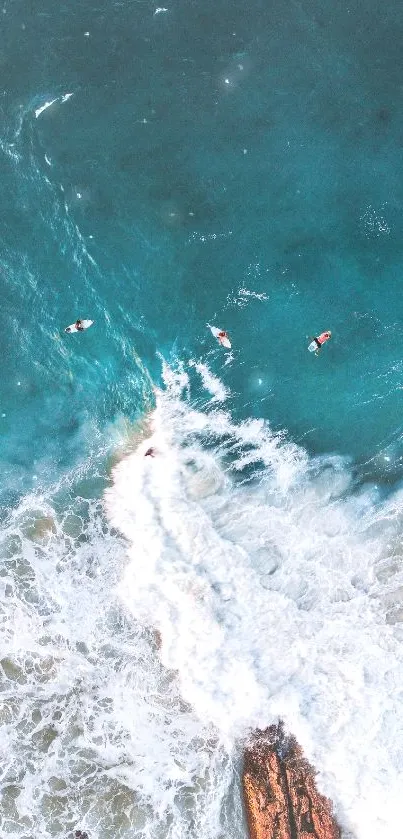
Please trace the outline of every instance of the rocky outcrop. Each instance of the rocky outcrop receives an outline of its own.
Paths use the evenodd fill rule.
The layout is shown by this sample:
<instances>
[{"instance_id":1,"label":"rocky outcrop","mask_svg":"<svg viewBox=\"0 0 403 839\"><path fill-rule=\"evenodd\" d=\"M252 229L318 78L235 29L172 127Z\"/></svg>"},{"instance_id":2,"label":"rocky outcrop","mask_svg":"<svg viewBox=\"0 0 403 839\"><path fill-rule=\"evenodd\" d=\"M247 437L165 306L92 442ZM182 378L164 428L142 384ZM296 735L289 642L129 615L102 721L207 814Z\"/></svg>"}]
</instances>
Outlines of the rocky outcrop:
<instances>
[{"instance_id":1,"label":"rocky outcrop","mask_svg":"<svg viewBox=\"0 0 403 839\"><path fill-rule=\"evenodd\" d=\"M280 724L255 733L246 748L244 757L243 780L244 798L250 835L250 839L340 839L340 830L332 815L332 806L330 801L318 793L315 783L315 772L305 759L301 749L295 739L284 734L283 726Z\"/></svg>"}]
</instances>

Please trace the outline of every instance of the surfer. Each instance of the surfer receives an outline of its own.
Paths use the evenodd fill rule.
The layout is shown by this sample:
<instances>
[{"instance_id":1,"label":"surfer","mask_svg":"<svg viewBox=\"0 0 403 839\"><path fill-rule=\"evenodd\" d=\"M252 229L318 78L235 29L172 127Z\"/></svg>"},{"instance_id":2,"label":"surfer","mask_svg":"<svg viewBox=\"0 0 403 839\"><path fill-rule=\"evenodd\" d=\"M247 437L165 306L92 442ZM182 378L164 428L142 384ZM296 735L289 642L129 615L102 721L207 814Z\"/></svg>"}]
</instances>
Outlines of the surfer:
<instances>
[{"instance_id":1,"label":"surfer","mask_svg":"<svg viewBox=\"0 0 403 839\"><path fill-rule=\"evenodd\" d=\"M83 331L87 329L92 325L93 325L94 321L90 320L82 319L77 319L74 323L65 328L65 332L70 333L74 333Z\"/></svg>"},{"instance_id":2,"label":"surfer","mask_svg":"<svg viewBox=\"0 0 403 839\"><path fill-rule=\"evenodd\" d=\"M331 331L323 331L319 336L313 338L312 342L309 344L308 349L310 352L314 352L317 354L325 343L331 338Z\"/></svg>"},{"instance_id":3,"label":"surfer","mask_svg":"<svg viewBox=\"0 0 403 839\"><path fill-rule=\"evenodd\" d=\"M218 332L217 337L218 340L221 345L225 347L228 346L229 337L227 332L222 330Z\"/></svg>"},{"instance_id":4,"label":"surfer","mask_svg":"<svg viewBox=\"0 0 403 839\"><path fill-rule=\"evenodd\" d=\"M212 326L208 323L206 325L210 330L213 335L218 341L220 345L227 349L231 349L231 343L227 332L218 327Z\"/></svg>"}]
</instances>

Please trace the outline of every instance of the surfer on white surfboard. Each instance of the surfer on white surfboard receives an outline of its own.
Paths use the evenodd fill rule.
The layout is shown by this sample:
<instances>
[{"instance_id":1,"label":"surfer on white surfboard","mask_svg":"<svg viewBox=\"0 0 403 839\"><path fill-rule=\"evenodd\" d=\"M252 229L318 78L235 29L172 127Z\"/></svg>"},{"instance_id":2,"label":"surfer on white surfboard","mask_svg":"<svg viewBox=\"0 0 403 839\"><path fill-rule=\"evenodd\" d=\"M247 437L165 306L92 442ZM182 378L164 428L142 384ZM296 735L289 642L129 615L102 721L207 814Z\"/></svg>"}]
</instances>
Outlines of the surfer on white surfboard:
<instances>
[{"instance_id":1,"label":"surfer on white surfboard","mask_svg":"<svg viewBox=\"0 0 403 839\"><path fill-rule=\"evenodd\" d=\"M83 331L87 329L92 325L93 325L94 321L90 320L77 319L76 322L65 328L65 332L70 333Z\"/></svg>"},{"instance_id":2,"label":"surfer on white surfboard","mask_svg":"<svg viewBox=\"0 0 403 839\"><path fill-rule=\"evenodd\" d=\"M332 333L329 330L322 333L318 336L314 337L310 344L309 343L308 350L311 352L315 352L315 354L318 354L322 347L331 337Z\"/></svg>"},{"instance_id":3,"label":"surfer on white surfboard","mask_svg":"<svg viewBox=\"0 0 403 839\"><path fill-rule=\"evenodd\" d=\"M227 332L216 327L214 327L209 324L207 324L211 331L213 335L224 348L231 349L231 343Z\"/></svg>"},{"instance_id":4,"label":"surfer on white surfboard","mask_svg":"<svg viewBox=\"0 0 403 839\"><path fill-rule=\"evenodd\" d=\"M224 347L228 345L229 337L227 332L223 330L220 330L217 336L217 338L220 344Z\"/></svg>"}]
</instances>

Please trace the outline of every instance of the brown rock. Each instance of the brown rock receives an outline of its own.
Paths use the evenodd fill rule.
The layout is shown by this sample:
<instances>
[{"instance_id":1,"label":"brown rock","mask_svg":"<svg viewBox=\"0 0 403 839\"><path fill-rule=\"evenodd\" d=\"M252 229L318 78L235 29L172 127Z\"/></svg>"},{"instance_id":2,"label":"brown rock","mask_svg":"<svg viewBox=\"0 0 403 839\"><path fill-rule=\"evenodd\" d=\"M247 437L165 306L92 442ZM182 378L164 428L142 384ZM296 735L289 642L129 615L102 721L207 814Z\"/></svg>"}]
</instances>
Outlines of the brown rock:
<instances>
[{"instance_id":1,"label":"brown rock","mask_svg":"<svg viewBox=\"0 0 403 839\"><path fill-rule=\"evenodd\" d=\"M256 732L245 750L243 776L244 798L250 835L250 839L340 839L340 830L332 815L332 806L330 801L318 793L315 783L315 771L304 758L302 751L294 738L285 736L282 723L264 730Z\"/></svg>"}]
</instances>

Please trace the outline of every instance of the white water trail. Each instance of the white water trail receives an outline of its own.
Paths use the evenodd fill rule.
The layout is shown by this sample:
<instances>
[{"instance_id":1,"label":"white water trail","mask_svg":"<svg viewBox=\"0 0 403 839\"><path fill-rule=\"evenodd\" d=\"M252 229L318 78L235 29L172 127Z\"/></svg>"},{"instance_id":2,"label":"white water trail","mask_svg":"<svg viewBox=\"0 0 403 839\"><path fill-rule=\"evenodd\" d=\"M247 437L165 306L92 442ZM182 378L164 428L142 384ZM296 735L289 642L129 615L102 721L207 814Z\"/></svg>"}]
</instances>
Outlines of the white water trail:
<instances>
[{"instance_id":1,"label":"white water trail","mask_svg":"<svg viewBox=\"0 0 403 839\"><path fill-rule=\"evenodd\" d=\"M229 397L229 392L220 379L212 373L208 366L205 363L192 361L189 361L189 366L194 368L200 376L203 386L212 396L211 402L223 402Z\"/></svg>"},{"instance_id":2,"label":"white water trail","mask_svg":"<svg viewBox=\"0 0 403 839\"><path fill-rule=\"evenodd\" d=\"M317 769L320 790L332 798L339 821L355 839L386 839L399 832L403 746L403 669L402 640L403 600L402 535L402 493L381 504L374 487L354 493L348 465L336 457L310 461L303 450L271 432L266 424L257 420L235 424L228 413L213 406L195 411L190 400L190 381L183 367L176 372L165 367L166 392L160 393L152 419L153 435L113 470L113 487L105 493L108 519L126 537L129 562L119 589L129 614L161 632L161 663L178 674L181 695L204 724L212 725L227 744L239 742L252 727L264 727L282 717ZM195 366L204 384L208 383L206 369ZM151 446L154 456L143 456Z\"/></svg>"},{"instance_id":3,"label":"white water trail","mask_svg":"<svg viewBox=\"0 0 403 839\"><path fill-rule=\"evenodd\" d=\"M61 95L61 97L57 97L45 102L42 106L38 107L34 112L35 114L35 118L38 119L41 114L55 103L59 101L62 104L69 100L74 94L72 92Z\"/></svg>"},{"instance_id":4,"label":"white water trail","mask_svg":"<svg viewBox=\"0 0 403 839\"><path fill-rule=\"evenodd\" d=\"M58 98L54 98L54 99L47 101L41 106L39 108L35 109L35 116L37 120L41 114L50 107L56 102L58 101Z\"/></svg>"}]
</instances>

